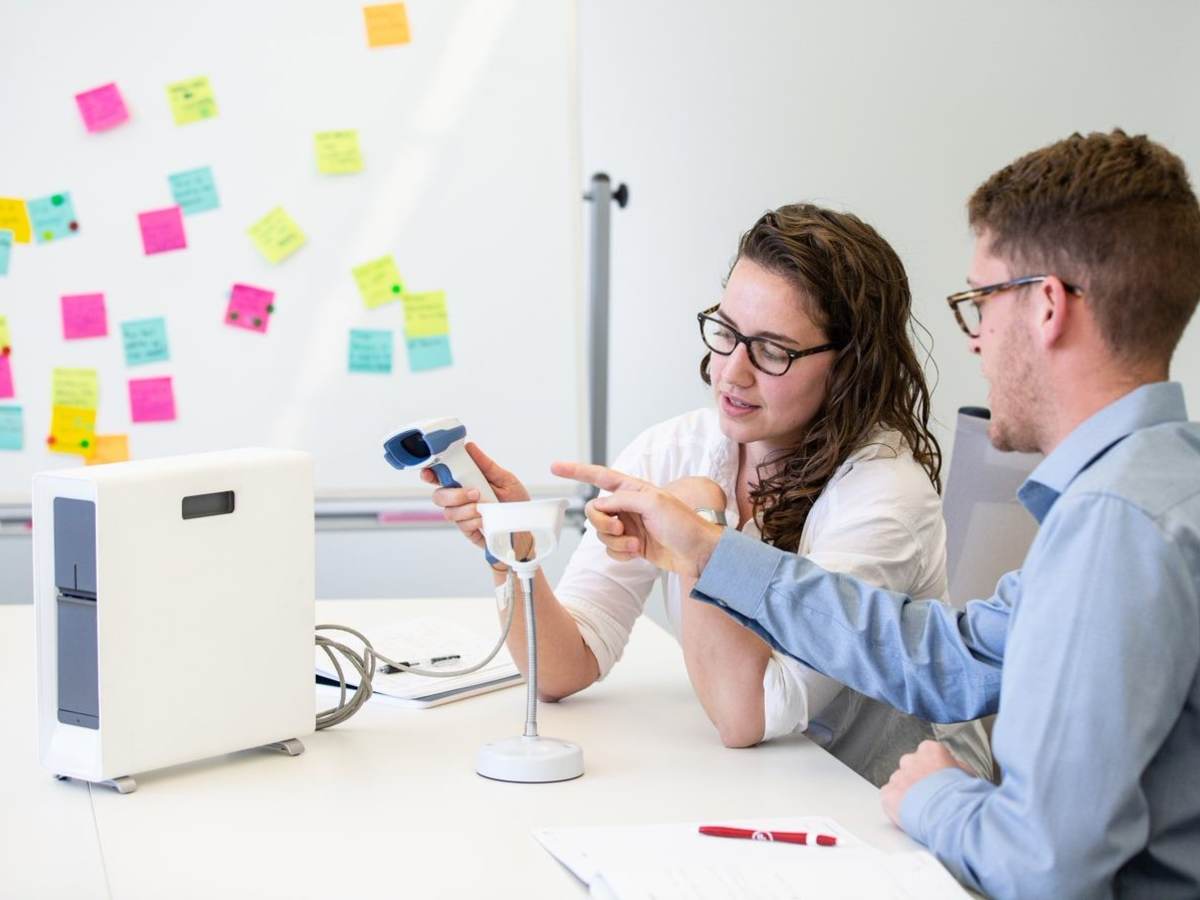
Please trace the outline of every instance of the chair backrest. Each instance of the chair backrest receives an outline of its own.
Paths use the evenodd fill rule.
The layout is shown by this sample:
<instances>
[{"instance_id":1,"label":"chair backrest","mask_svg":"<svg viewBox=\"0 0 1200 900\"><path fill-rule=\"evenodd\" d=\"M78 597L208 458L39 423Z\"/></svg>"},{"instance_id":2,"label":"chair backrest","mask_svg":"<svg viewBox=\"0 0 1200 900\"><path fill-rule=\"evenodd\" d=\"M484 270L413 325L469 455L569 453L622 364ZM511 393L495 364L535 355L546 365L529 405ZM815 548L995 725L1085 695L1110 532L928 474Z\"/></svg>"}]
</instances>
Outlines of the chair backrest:
<instances>
[{"instance_id":1,"label":"chair backrest","mask_svg":"<svg viewBox=\"0 0 1200 900\"><path fill-rule=\"evenodd\" d=\"M998 451L991 445L987 433L990 411L980 407L962 407L958 414L954 446L944 496L944 512L947 528L947 568L950 600L959 606L971 599L991 596L998 580L1004 573L1020 567L1037 530L1037 522L1016 500L1016 490L1041 459L1041 455Z\"/></svg>"}]
</instances>

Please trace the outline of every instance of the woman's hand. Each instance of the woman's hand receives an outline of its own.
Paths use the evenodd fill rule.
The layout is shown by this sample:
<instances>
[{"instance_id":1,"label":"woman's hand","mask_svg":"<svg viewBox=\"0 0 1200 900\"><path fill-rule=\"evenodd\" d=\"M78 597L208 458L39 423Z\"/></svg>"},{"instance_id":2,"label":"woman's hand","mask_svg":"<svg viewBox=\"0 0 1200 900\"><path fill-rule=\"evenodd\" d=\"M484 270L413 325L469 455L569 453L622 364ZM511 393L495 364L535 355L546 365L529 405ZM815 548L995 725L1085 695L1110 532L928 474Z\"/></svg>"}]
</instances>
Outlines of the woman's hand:
<instances>
[{"instance_id":1,"label":"woman's hand","mask_svg":"<svg viewBox=\"0 0 1200 900\"><path fill-rule=\"evenodd\" d=\"M476 546L484 548L485 542L481 529L482 519L478 511L479 491L472 489L439 487L433 494L433 503L443 509L443 518L456 524L461 532ZM481 450L474 442L468 442L465 448L501 502L527 501L531 496L516 476L501 467ZM438 485L437 477L428 469L423 469L420 476L426 483Z\"/></svg>"}]
</instances>

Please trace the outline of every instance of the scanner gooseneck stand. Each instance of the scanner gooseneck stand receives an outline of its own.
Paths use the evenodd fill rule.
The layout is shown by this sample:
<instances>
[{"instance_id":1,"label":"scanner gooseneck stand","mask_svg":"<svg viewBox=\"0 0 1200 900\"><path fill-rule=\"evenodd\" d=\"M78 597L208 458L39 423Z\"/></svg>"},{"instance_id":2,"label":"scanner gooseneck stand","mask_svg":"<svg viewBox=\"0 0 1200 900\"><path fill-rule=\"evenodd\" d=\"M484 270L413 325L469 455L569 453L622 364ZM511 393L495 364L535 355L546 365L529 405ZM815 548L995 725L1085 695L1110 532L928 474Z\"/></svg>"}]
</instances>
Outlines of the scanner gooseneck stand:
<instances>
[{"instance_id":1,"label":"scanner gooseneck stand","mask_svg":"<svg viewBox=\"0 0 1200 900\"><path fill-rule=\"evenodd\" d=\"M577 778L583 774L583 756L580 746L567 741L540 736L537 730L537 648L533 588L539 562L550 554L557 545L567 503L566 499L503 503L481 503L478 508L482 519L482 528L490 554L510 567L519 578L523 590L528 654L526 720L523 734L486 744L478 752L476 770L481 776L500 781L527 783L559 782ZM533 556L527 560L517 559L511 536L519 533L530 533L534 540Z\"/></svg>"}]
</instances>

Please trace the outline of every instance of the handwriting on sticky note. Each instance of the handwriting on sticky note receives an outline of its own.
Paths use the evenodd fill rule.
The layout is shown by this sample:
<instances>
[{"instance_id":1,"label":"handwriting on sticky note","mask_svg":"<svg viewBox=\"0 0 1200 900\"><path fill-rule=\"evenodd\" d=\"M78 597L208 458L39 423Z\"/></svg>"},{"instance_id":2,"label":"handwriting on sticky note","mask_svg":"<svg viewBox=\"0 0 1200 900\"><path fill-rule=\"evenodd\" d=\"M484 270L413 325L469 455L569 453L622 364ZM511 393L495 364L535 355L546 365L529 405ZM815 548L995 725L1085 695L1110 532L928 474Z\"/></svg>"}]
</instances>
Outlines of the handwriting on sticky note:
<instances>
[{"instance_id":1,"label":"handwriting on sticky note","mask_svg":"<svg viewBox=\"0 0 1200 900\"><path fill-rule=\"evenodd\" d=\"M0 450L22 451L24 442L22 410L21 406L8 406L0 405Z\"/></svg>"},{"instance_id":2,"label":"handwriting on sticky note","mask_svg":"<svg viewBox=\"0 0 1200 900\"><path fill-rule=\"evenodd\" d=\"M64 338L69 340L107 336L108 332L105 299L102 293L61 296L61 314Z\"/></svg>"},{"instance_id":3,"label":"handwriting on sticky note","mask_svg":"<svg viewBox=\"0 0 1200 900\"><path fill-rule=\"evenodd\" d=\"M211 167L207 166L170 174L168 178L173 199L186 216L219 208L219 200Z\"/></svg>"},{"instance_id":4,"label":"handwriting on sticky note","mask_svg":"<svg viewBox=\"0 0 1200 900\"><path fill-rule=\"evenodd\" d=\"M177 419L172 377L162 377L138 379L130 379L128 385L132 421L136 423L171 421Z\"/></svg>"},{"instance_id":5,"label":"handwriting on sticky note","mask_svg":"<svg viewBox=\"0 0 1200 900\"><path fill-rule=\"evenodd\" d=\"M179 126L217 117L218 111L214 93L207 77L195 77L167 85L167 93L175 123Z\"/></svg>"},{"instance_id":6,"label":"handwriting on sticky note","mask_svg":"<svg viewBox=\"0 0 1200 900\"><path fill-rule=\"evenodd\" d=\"M75 99L87 130L92 133L105 131L125 122L130 118L122 96L116 84L111 83L75 95Z\"/></svg>"},{"instance_id":7,"label":"handwriting on sticky note","mask_svg":"<svg viewBox=\"0 0 1200 900\"><path fill-rule=\"evenodd\" d=\"M11 355L6 355L0 354L0 399L10 399L15 397L15 390L11 362Z\"/></svg>"},{"instance_id":8,"label":"handwriting on sticky note","mask_svg":"<svg viewBox=\"0 0 1200 900\"><path fill-rule=\"evenodd\" d=\"M274 291L243 284L233 284L225 316L226 324L266 334L270 317L274 310Z\"/></svg>"},{"instance_id":9,"label":"handwriting on sticky note","mask_svg":"<svg viewBox=\"0 0 1200 900\"><path fill-rule=\"evenodd\" d=\"M363 161L359 145L358 131L353 130L321 131L315 135L315 146L318 171L325 174L346 174L360 172L363 168Z\"/></svg>"},{"instance_id":10,"label":"handwriting on sticky note","mask_svg":"<svg viewBox=\"0 0 1200 900\"><path fill-rule=\"evenodd\" d=\"M14 232L10 229L0 228L0 275L7 275L9 269L12 247L14 240Z\"/></svg>"},{"instance_id":11,"label":"handwriting on sticky note","mask_svg":"<svg viewBox=\"0 0 1200 900\"><path fill-rule=\"evenodd\" d=\"M444 291L404 294L403 299L405 314L405 334L407 338L431 337L449 334L449 325Z\"/></svg>"},{"instance_id":12,"label":"handwriting on sticky note","mask_svg":"<svg viewBox=\"0 0 1200 900\"><path fill-rule=\"evenodd\" d=\"M79 227L70 193L65 192L34 199L28 201L27 207L33 235L38 243L43 243L73 235L78 233Z\"/></svg>"},{"instance_id":13,"label":"handwriting on sticky note","mask_svg":"<svg viewBox=\"0 0 1200 900\"><path fill-rule=\"evenodd\" d=\"M363 10L369 48L405 44L410 42L411 38L405 3L385 3L365 6Z\"/></svg>"},{"instance_id":14,"label":"handwriting on sticky note","mask_svg":"<svg viewBox=\"0 0 1200 900\"><path fill-rule=\"evenodd\" d=\"M183 224L182 212L179 206L173 206L162 209L144 212L137 215L145 254L149 255L186 248L187 242Z\"/></svg>"},{"instance_id":15,"label":"handwriting on sticky note","mask_svg":"<svg viewBox=\"0 0 1200 900\"><path fill-rule=\"evenodd\" d=\"M29 243L32 239L32 234L27 205L23 199L13 198L0 198L0 228L12 231L14 243Z\"/></svg>"},{"instance_id":16,"label":"handwriting on sticky note","mask_svg":"<svg viewBox=\"0 0 1200 900\"><path fill-rule=\"evenodd\" d=\"M391 373L393 366L393 331L387 330L350 329L349 359L348 364L350 373L377 373L382 374Z\"/></svg>"},{"instance_id":17,"label":"handwriting on sticky note","mask_svg":"<svg viewBox=\"0 0 1200 900\"><path fill-rule=\"evenodd\" d=\"M276 207L247 230L258 251L270 262L277 263L291 255L305 243L306 237L299 227L281 207Z\"/></svg>"},{"instance_id":18,"label":"handwriting on sticky note","mask_svg":"<svg viewBox=\"0 0 1200 900\"><path fill-rule=\"evenodd\" d=\"M6 316L0 316L0 355L7 355L11 350L12 345L11 340L11 336Z\"/></svg>"},{"instance_id":19,"label":"handwriting on sticky note","mask_svg":"<svg viewBox=\"0 0 1200 900\"><path fill-rule=\"evenodd\" d=\"M406 339L410 370L414 372L426 371L431 369L450 366L452 361L449 339L449 335Z\"/></svg>"},{"instance_id":20,"label":"handwriting on sticky note","mask_svg":"<svg viewBox=\"0 0 1200 900\"><path fill-rule=\"evenodd\" d=\"M352 272L363 300L367 308L375 308L386 303L399 300L403 292L404 288L393 257L389 255L356 266Z\"/></svg>"},{"instance_id":21,"label":"handwriting on sticky note","mask_svg":"<svg viewBox=\"0 0 1200 900\"><path fill-rule=\"evenodd\" d=\"M93 456L86 460L86 465L94 465L126 461L130 459L127 435L95 435L95 448Z\"/></svg>"},{"instance_id":22,"label":"handwriting on sticky note","mask_svg":"<svg viewBox=\"0 0 1200 900\"><path fill-rule=\"evenodd\" d=\"M99 382L96 369L76 368L54 368L52 379L52 405L80 408L97 409L99 400Z\"/></svg>"},{"instance_id":23,"label":"handwriting on sticky note","mask_svg":"<svg viewBox=\"0 0 1200 900\"><path fill-rule=\"evenodd\" d=\"M81 455L89 457L95 454L95 429L96 409L54 405L52 411L50 433L47 439L47 446L55 452Z\"/></svg>"},{"instance_id":24,"label":"handwriting on sticky note","mask_svg":"<svg viewBox=\"0 0 1200 900\"><path fill-rule=\"evenodd\" d=\"M155 317L121 323L122 338L126 365L133 366L169 361L169 352L166 330L166 323L164 317Z\"/></svg>"}]
</instances>

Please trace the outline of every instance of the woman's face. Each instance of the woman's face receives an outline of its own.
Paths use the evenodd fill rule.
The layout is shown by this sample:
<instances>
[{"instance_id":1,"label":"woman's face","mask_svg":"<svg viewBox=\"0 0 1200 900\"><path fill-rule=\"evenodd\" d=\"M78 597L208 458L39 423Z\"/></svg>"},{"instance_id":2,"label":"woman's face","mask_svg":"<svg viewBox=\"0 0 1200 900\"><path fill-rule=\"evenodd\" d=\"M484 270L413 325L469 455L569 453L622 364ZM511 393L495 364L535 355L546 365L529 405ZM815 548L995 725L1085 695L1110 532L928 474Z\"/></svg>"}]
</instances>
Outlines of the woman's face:
<instances>
[{"instance_id":1,"label":"woman's face","mask_svg":"<svg viewBox=\"0 0 1200 900\"><path fill-rule=\"evenodd\" d=\"M739 343L730 356L711 354L710 375L723 434L742 444L760 444L771 450L794 445L824 401L828 373L836 355L831 351L795 359L784 375L770 375L753 366L745 344ZM787 349L801 350L827 343L829 338L806 313L807 302L801 292L786 279L749 260L739 259L730 275L715 316L746 337L764 337Z\"/></svg>"}]
</instances>

